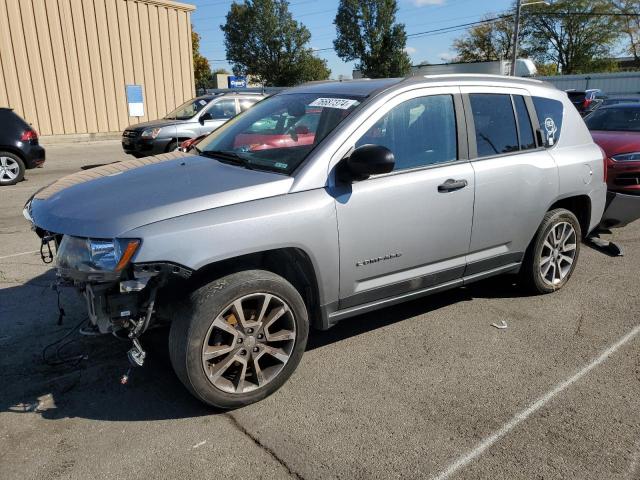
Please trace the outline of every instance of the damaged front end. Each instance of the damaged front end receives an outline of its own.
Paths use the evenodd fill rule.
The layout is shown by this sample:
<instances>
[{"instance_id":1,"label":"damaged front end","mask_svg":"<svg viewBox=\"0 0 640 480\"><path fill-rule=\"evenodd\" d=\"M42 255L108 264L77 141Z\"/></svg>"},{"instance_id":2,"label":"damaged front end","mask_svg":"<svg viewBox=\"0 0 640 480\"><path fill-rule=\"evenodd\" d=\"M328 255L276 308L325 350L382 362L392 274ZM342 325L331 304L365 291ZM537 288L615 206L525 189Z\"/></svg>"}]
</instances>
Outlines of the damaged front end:
<instances>
[{"instance_id":1,"label":"damaged front end","mask_svg":"<svg viewBox=\"0 0 640 480\"><path fill-rule=\"evenodd\" d=\"M57 287L71 287L84 297L91 332L95 334L112 334L118 338L132 341L132 347L127 354L132 366L142 366L146 355L139 341L139 337L152 326L161 322L156 313L156 295L173 278L188 279L192 272L184 267L164 262L137 264L132 261L142 245L141 239L99 239L80 237L46 231L36 226L32 223L33 228L41 239L41 255L44 262L56 261ZM30 220L29 212L25 208L25 217Z\"/></svg>"}]
</instances>

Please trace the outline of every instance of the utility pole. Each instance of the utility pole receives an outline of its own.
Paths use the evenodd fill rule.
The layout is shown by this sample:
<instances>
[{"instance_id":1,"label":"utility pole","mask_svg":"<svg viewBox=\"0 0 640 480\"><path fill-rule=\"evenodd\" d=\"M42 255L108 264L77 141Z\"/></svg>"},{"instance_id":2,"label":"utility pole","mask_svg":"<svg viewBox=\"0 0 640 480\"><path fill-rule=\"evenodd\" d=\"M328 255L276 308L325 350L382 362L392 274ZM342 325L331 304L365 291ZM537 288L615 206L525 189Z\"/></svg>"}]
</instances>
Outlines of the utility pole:
<instances>
[{"instance_id":1,"label":"utility pole","mask_svg":"<svg viewBox=\"0 0 640 480\"><path fill-rule=\"evenodd\" d=\"M513 48L513 52L510 73L511 76L515 76L516 72L516 64L518 53L519 31L520 21L520 17L522 5L522 0L517 0L517 5L516 10L514 31Z\"/></svg>"}]
</instances>

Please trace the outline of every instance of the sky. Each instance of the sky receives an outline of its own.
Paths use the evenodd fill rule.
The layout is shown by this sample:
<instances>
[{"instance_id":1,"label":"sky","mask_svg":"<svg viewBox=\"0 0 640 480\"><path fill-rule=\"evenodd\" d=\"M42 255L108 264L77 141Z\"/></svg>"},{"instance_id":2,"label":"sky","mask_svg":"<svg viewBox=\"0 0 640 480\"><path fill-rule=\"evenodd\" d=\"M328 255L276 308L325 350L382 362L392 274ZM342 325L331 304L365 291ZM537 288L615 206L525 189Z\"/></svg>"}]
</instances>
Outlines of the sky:
<instances>
[{"instance_id":1,"label":"sky","mask_svg":"<svg viewBox=\"0 0 640 480\"><path fill-rule=\"evenodd\" d=\"M506 11L512 0L398 0L399 9L396 21L405 24L405 30L409 35L477 21L485 14ZM202 37L200 51L209 61L212 69L223 68L230 70L230 66L226 61L223 35L219 27L223 22L233 0L182 0L198 7L192 14L193 29ZM290 0L290 10L294 19L304 24L311 32L311 47L318 50L332 48L335 35L335 28L333 24L339 0ZM414 65L426 60L431 63L441 63L450 59L454 54L452 47L453 40L464 32L465 27L451 33L442 33L434 32L414 37L409 37L407 41L407 51ZM351 77L354 62L344 62L331 50L322 50L315 53L320 57L326 59L331 70L331 78L337 78L339 74Z\"/></svg>"}]
</instances>

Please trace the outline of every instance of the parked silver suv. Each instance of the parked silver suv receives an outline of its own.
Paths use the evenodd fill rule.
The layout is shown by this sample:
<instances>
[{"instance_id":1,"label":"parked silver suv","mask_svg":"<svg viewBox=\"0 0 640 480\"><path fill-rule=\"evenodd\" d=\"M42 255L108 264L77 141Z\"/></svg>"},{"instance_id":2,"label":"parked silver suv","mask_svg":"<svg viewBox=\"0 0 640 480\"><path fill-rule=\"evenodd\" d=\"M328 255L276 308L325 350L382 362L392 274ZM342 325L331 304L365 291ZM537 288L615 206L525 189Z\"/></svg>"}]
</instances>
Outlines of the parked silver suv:
<instances>
[{"instance_id":1,"label":"parked silver suv","mask_svg":"<svg viewBox=\"0 0 640 480\"><path fill-rule=\"evenodd\" d=\"M197 145L196 154L172 153L104 166L69 176L36 193L24 210L45 243L56 241L58 277L84 294L92 323L100 330L135 341L129 357L139 365L145 358L138 339L153 323L170 323L169 349L173 367L186 387L200 400L216 407L234 408L260 400L278 389L294 371L304 351L310 326L325 330L347 317L500 274L519 272L523 284L537 293L550 293L564 286L576 267L582 237L597 226L605 208L604 158L566 94L540 81L500 77L457 75L308 84L273 96L225 124Z\"/></svg>"},{"instance_id":2,"label":"parked silver suv","mask_svg":"<svg viewBox=\"0 0 640 480\"><path fill-rule=\"evenodd\" d=\"M239 113L248 109L261 99L266 98L264 94L257 92L246 92L240 93L232 91L225 93L210 94L197 97L186 102L178 107L163 118L130 126L124 130L121 141L123 150L127 153L137 157L142 157L176 150L181 142L208 134Z\"/></svg>"}]
</instances>

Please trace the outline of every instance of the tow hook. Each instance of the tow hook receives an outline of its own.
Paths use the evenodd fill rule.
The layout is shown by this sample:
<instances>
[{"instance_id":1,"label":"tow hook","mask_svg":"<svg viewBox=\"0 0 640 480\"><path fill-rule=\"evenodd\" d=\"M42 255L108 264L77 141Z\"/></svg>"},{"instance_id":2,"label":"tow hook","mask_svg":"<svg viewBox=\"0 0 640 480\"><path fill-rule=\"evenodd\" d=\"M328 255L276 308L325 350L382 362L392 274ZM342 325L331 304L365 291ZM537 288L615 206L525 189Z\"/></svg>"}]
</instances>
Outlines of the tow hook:
<instances>
[{"instance_id":1,"label":"tow hook","mask_svg":"<svg viewBox=\"0 0 640 480\"><path fill-rule=\"evenodd\" d=\"M53 240L55 244L55 237L52 235L44 235L41 240L40 253L41 259L43 263L48 264L52 263L54 259L54 255L50 244Z\"/></svg>"},{"instance_id":2,"label":"tow hook","mask_svg":"<svg viewBox=\"0 0 640 480\"><path fill-rule=\"evenodd\" d=\"M121 385L126 385L129 381L130 376L131 372L131 367L142 367L144 363L146 356L146 352L142 347L138 339L134 337L132 340L133 345L131 349L127 352L128 359L131 366L126 373L121 376L120 381Z\"/></svg>"},{"instance_id":3,"label":"tow hook","mask_svg":"<svg viewBox=\"0 0 640 480\"><path fill-rule=\"evenodd\" d=\"M146 331L149 326L152 314L153 314L155 303L155 297L157 290L157 286L153 286L155 287L151 290L150 299L145 316L136 322L137 321L130 320L132 327L128 334L128 338L132 341L132 348L126 353L130 364L133 367L143 367L146 356L146 352L142 347L138 338ZM131 368L129 368L125 374L121 376L120 383L123 385L128 384Z\"/></svg>"},{"instance_id":4,"label":"tow hook","mask_svg":"<svg viewBox=\"0 0 640 480\"><path fill-rule=\"evenodd\" d=\"M134 337L133 342L133 346L128 352L128 359L132 366L137 367L142 367L144 363L146 357L146 353L143 349L138 339Z\"/></svg>"}]
</instances>

